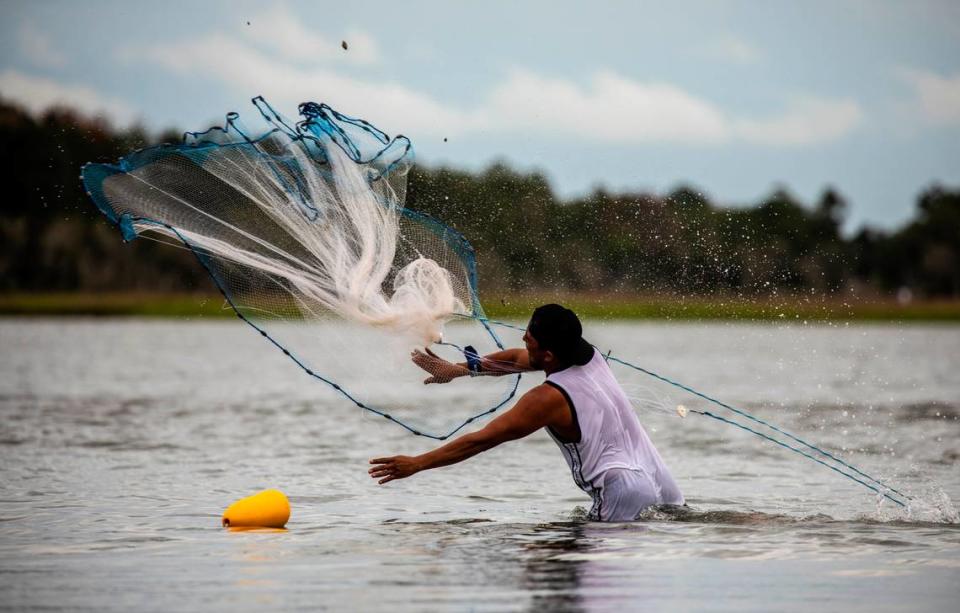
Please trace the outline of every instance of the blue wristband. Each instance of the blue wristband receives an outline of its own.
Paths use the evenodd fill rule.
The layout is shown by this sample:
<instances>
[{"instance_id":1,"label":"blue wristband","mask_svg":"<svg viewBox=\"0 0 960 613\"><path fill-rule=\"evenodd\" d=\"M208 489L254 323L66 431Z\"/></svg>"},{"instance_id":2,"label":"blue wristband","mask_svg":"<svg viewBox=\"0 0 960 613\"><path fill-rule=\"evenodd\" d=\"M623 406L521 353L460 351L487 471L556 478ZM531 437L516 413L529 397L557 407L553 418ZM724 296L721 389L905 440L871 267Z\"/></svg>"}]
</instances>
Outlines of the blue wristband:
<instances>
[{"instance_id":1,"label":"blue wristband","mask_svg":"<svg viewBox=\"0 0 960 613\"><path fill-rule=\"evenodd\" d=\"M481 358L474 347L468 344L464 349L464 354L470 373L479 374L481 370Z\"/></svg>"}]
</instances>

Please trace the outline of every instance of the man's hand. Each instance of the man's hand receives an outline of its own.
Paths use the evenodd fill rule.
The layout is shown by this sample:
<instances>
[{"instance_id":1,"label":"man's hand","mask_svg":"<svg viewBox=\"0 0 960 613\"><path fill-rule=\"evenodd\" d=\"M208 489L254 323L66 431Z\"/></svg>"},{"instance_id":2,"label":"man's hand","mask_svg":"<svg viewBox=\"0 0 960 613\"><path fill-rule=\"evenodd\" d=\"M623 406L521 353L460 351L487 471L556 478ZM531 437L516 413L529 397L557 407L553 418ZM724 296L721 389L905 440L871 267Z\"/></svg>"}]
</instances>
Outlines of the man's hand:
<instances>
[{"instance_id":1,"label":"man's hand","mask_svg":"<svg viewBox=\"0 0 960 613\"><path fill-rule=\"evenodd\" d=\"M424 380L424 384L439 383L446 383L457 377L468 376L470 373L469 369L461 365L455 364L441 358L433 353L429 348L425 348L424 351L414 350L411 354L412 361L419 367L429 373L431 376Z\"/></svg>"},{"instance_id":2,"label":"man's hand","mask_svg":"<svg viewBox=\"0 0 960 613\"><path fill-rule=\"evenodd\" d=\"M392 456L394 457L377 458L370 460L370 464L374 465L368 472L372 479L379 479L378 483L383 484L396 479L400 479L408 477L420 471L421 469L416 459L408 456Z\"/></svg>"}]
</instances>

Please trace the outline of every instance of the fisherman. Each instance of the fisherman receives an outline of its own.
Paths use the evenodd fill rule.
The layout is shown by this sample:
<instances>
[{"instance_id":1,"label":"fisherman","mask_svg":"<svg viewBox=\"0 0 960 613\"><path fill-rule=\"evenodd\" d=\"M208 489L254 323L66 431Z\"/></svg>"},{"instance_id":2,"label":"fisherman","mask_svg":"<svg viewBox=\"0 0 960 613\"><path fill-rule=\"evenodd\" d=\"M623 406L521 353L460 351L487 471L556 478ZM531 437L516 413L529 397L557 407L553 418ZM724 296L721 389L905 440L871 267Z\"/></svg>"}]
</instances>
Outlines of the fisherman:
<instances>
[{"instance_id":1,"label":"fisherman","mask_svg":"<svg viewBox=\"0 0 960 613\"><path fill-rule=\"evenodd\" d=\"M523 438L544 427L557 444L570 468L576 484L594 500L588 518L599 521L631 521L646 508L658 505L683 505L685 499L644 429L623 390L615 378L602 354L582 338L582 325L573 311L556 304L548 304L535 309L523 337L525 348L507 349L480 358L467 351L467 362L455 364L438 357L429 350L412 352L413 362L430 374L425 383L445 383L462 376L495 375L542 370L546 375L546 380L523 395L513 407L479 430L462 436L429 452L416 456L396 456L371 459L369 474L381 484L408 477L421 471L457 463L505 442Z\"/></svg>"}]
</instances>

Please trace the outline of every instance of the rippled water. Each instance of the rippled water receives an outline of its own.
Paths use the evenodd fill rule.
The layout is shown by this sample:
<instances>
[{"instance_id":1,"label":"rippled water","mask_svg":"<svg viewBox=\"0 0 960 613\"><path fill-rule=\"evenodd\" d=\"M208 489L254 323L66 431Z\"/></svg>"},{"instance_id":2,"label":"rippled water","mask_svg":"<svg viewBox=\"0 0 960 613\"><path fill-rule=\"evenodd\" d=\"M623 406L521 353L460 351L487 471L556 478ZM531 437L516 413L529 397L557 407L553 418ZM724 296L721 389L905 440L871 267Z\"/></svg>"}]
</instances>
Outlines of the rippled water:
<instances>
[{"instance_id":1,"label":"rippled water","mask_svg":"<svg viewBox=\"0 0 960 613\"><path fill-rule=\"evenodd\" d=\"M587 324L587 336L598 345L760 415L815 441L914 496L908 513L843 477L741 431L695 415L680 419L671 407L709 408L703 401L638 374L616 371L641 405L641 417L692 506L682 513L651 512L635 523L607 525L583 521L587 497L575 488L556 446L541 433L457 465L379 487L366 477L367 459L376 455L421 452L432 444L367 416L304 376L239 323L118 320L0 319L0 609L153 610L349 609L354 610L622 610L626 609L717 610L953 610L960 595L960 528L952 501L960 500L960 378L957 374L960 326L760 326L725 324ZM269 486L287 492L294 510L286 532L230 532L219 528L219 516L229 502Z\"/></svg>"}]
</instances>

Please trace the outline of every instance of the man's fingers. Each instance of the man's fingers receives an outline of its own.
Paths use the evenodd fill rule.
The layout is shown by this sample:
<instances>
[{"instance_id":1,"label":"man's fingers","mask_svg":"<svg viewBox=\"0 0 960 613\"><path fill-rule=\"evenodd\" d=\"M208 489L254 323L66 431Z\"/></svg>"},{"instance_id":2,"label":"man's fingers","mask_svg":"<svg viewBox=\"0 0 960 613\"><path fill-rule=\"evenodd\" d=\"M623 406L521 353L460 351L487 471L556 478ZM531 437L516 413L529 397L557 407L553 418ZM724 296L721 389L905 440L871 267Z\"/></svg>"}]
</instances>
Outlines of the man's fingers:
<instances>
[{"instance_id":1,"label":"man's fingers","mask_svg":"<svg viewBox=\"0 0 960 613\"><path fill-rule=\"evenodd\" d=\"M383 463L374 466L368 470L368 474L373 478L378 478L395 472L396 468L395 464L391 462Z\"/></svg>"},{"instance_id":2,"label":"man's fingers","mask_svg":"<svg viewBox=\"0 0 960 613\"><path fill-rule=\"evenodd\" d=\"M369 461L370 464L382 464L391 463L394 461L392 457L385 457L381 458L374 458Z\"/></svg>"},{"instance_id":3,"label":"man's fingers","mask_svg":"<svg viewBox=\"0 0 960 613\"><path fill-rule=\"evenodd\" d=\"M378 481L378 484L382 485L383 484L387 483L397 478L393 476L389 476L385 478Z\"/></svg>"},{"instance_id":4,"label":"man's fingers","mask_svg":"<svg viewBox=\"0 0 960 613\"><path fill-rule=\"evenodd\" d=\"M437 359L441 359L428 348L430 347L425 347L424 349L427 354L432 357Z\"/></svg>"}]
</instances>

